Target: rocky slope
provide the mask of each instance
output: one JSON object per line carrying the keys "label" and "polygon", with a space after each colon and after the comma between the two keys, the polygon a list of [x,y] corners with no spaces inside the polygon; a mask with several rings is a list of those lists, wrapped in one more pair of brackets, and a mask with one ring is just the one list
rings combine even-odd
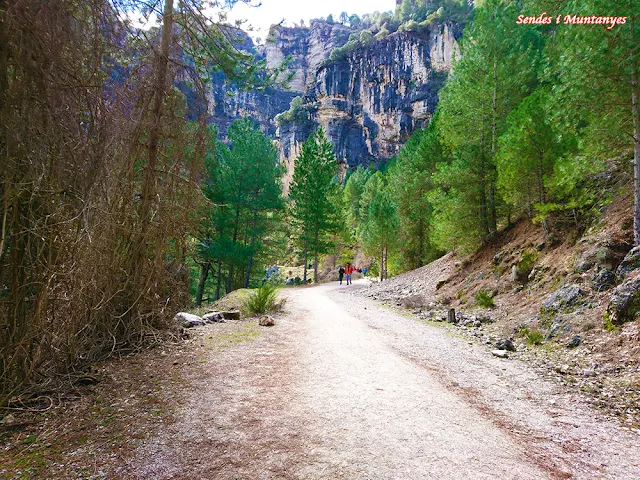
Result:
{"label": "rocky slope", "polygon": [[442,322],[464,335],[486,344],[489,349],[500,349],[507,355],[536,364],[565,384],[575,387],[597,407],[614,414],[627,424],[640,425],[640,291],[640,247],[632,248],[632,201],[629,194],[620,197],[605,210],[603,218],[581,237],[572,232],[564,232],[564,238],[547,236],[541,227],[524,221],[499,236],[494,242],[467,258],[449,254],[426,266],[372,286],[365,291],[366,296],[409,310],[424,321]]}

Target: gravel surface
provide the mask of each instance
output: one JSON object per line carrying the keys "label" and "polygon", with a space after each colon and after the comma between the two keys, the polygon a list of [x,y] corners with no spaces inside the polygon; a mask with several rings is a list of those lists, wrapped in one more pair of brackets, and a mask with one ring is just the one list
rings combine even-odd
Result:
{"label": "gravel surface", "polygon": [[340,287],[333,285],[285,290],[288,314],[277,318],[276,326],[262,329],[257,339],[211,355],[206,375],[191,379],[193,393],[174,424],[139,449],[136,460],[141,478],[199,478],[206,479],[265,478],[335,479],[584,478],[640,478],[640,434],[611,423],[521,362],[493,357],[489,349],[468,342],[439,327],[420,323],[353,293],[363,286]]}

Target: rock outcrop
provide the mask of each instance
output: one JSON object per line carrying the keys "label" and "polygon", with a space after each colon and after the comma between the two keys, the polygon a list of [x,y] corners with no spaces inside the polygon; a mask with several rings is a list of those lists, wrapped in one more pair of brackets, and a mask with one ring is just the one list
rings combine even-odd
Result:
{"label": "rock outcrop", "polygon": [[337,158],[350,166],[379,163],[394,156],[413,131],[427,125],[437,105],[439,89],[443,86],[454,59],[460,54],[456,38],[459,34],[456,27],[449,24],[435,24],[425,33],[400,32],[373,43],[366,48],[354,49],[344,60],[318,62],[319,57],[331,53],[316,51],[310,66],[318,65],[314,75],[310,76],[311,68],[297,77],[306,79],[307,87],[304,97],[308,120],[303,122],[284,122],[278,130],[281,157],[287,165],[297,155],[299,146],[318,125],[323,126],[334,145]]}
{"label": "rock outcrop", "polygon": [[[443,85],[454,60],[459,54],[457,39],[461,33],[460,27],[449,23],[434,23],[422,32],[399,32],[354,49],[341,60],[329,60],[330,52],[348,42],[350,34],[359,31],[341,24],[332,24],[315,19],[308,28],[273,27],[264,46],[256,46],[243,31],[236,31],[238,48],[252,53],[259,59],[265,59],[269,67],[276,67],[287,61],[291,78],[288,89],[272,88],[265,91],[243,91],[234,84],[227,82],[221,73],[214,74],[207,93],[209,121],[216,125],[223,140],[230,122],[245,115],[257,122],[265,133],[278,139],[280,156],[290,175],[301,145],[318,126],[322,124],[335,147],[336,155],[343,167],[360,165],[379,164],[395,155],[400,147],[416,129],[427,125],[437,105],[439,90]],[[288,110],[292,99],[297,96],[303,97],[304,120],[284,121],[278,126],[275,120],[276,115]],[[190,113],[194,116],[199,107],[186,79],[178,85],[188,98]]]}

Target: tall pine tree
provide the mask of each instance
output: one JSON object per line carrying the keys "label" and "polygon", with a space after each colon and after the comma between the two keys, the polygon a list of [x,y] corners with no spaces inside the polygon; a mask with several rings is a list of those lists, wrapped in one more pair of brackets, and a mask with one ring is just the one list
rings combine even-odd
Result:
{"label": "tall pine tree", "polygon": [[336,179],[338,171],[338,166],[331,142],[327,139],[324,131],[321,126],[303,145],[300,154],[295,161],[294,174],[290,189],[289,196],[291,203],[291,214],[295,231],[295,241],[305,260],[304,275],[305,283],[307,274],[307,265],[309,257],[314,258],[314,283],[318,278],[318,264],[319,256],[329,251],[333,245],[331,234],[336,233],[340,229],[342,217],[339,205],[340,189]]}

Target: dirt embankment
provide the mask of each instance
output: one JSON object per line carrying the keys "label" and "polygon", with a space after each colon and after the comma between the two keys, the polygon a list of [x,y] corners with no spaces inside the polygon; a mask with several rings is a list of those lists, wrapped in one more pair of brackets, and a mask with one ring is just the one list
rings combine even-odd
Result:
{"label": "dirt embankment", "polygon": [[617,416],[625,423],[640,425],[640,320],[634,315],[635,320],[617,324],[611,323],[607,310],[612,296],[625,280],[619,276],[620,265],[632,246],[632,221],[631,198],[627,196],[617,200],[605,210],[602,220],[580,237],[572,233],[563,238],[547,236],[541,227],[527,222],[520,222],[473,255],[462,257],[449,254],[422,268],[400,275],[380,284],[372,284],[363,294],[394,306],[406,308],[423,319],[444,321],[449,308],[456,309],[456,321],[451,327],[492,348],[504,348],[506,340],[510,340],[517,351],[509,353],[533,363],[557,376],[559,380],[574,388],[595,405]]}

